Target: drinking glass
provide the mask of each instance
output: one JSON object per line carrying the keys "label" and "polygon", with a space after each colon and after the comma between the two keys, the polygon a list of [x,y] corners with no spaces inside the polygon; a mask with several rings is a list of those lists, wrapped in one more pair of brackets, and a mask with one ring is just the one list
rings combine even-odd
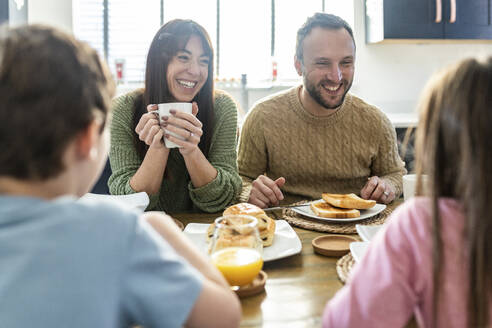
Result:
{"label": "drinking glass", "polygon": [[213,263],[223,275],[232,287],[238,287],[246,285],[252,282],[261,270],[263,263],[262,254],[263,246],[259,234],[257,226],[258,222],[256,218],[248,215],[229,215],[220,217],[215,220],[215,228],[209,249]]}

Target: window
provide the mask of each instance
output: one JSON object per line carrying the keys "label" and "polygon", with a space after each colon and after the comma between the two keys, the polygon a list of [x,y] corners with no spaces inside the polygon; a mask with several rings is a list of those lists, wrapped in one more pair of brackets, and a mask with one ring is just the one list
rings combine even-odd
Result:
{"label": "window", "polygon": [[130,0],[119,0],[117,1],[108,1],[108,26],[109,44],[107,57],[108,61],[113,67],[118,60],[124,60],[125,74],[125,80],[130,83],[144,81],[145,74],[146,56],[151,42],[160,25],[160,5],[158,1],[150,0],[142,0],[138,1]]}
{"label": "window", "polygon": [[214,46],[217,44],[217,21],[216,17],[217,11],[217,0],[165,0],[163,3],[163,14],[164,22],[178,18],[182,18],[191,19],[195,21],[205,28],[209,35]]}
{"label": "window", "polygon": [[271,8],[270,1],[264,0],[229,1],[220,1],[220,49],[219,75],[224,78],[240,79],[242,74],[247,74],[249,81],[253,81],[262,80],[271,77],[270,51],[271,43],[270,23],[271,17]]}
{"label": "window", "polygon": [[73,1],[73,32],[78,38],[86,41],[102,55],[104,54],[104,35],[103,31],[104,27],[104,16],[103,14],[104,10],[103,1],[99,0],[86,0],[84,1],[80,0],[78,1]]}
{"label": "window", "polygon": [[278,77],[279,81],[286,80],[296,80],[299,78],[294,67],[294,61],[297,31],[302,25],[306,21],[307,17],[312,16],[314,13],[322,11],[322,1],[318,0],[303,0],[303,6],[297,6],[298,0],[283,0],[275,2],[275,46],[274,59],[277,63]]}
{"label": "window", "polygon": [[273,61],[277,64],[278,81],[290,83],[299,79],[293,65],[297,30],[307,18],[316,12],[323,11],[339,15],[353,25],[353,2],[345,0],[212,0],[143,0],[139,1],[125,0],[73,0],[74,34],[79,38],[87,41],[107,59],[110,67],[114,73],[116,62],[124,62],[126,83],[142,83],[144,79],[146,56],[151,40],[161,24],[175,18],[189,18],[195,20],[207,30],[214,46],[216,58],[215,69],[219,79],[234,79],[239,81],[242,74],[247,74],[249,83],[271,81]]}

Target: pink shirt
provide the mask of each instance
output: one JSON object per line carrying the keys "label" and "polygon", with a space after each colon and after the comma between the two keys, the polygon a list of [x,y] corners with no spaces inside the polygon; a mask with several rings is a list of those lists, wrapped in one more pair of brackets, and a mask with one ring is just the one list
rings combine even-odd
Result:
{"label": "pink shirt", "polygon": [[[396,209],[384,230],[376,236],[361,262],[356,265],[347,284],[328,302],[323,315],[323,327],[404,327],[414,314],[420,327],[431,327],[434,314],[432,310],[432,267],[431,208],[429,200],[425,198],[414,198]],[[439,204],[440,207],[444,256],[444,262],[442,274],[442,298],[439,304],[438,327],[466,327],[467,296],[468,288],[463,236],[464,217],[457,202],[451,199],[442,199]]]}

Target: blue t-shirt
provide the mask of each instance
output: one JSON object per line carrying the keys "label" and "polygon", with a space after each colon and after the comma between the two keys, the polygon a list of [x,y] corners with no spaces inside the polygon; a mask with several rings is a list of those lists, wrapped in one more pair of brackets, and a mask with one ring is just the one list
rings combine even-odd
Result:
{"label": "blue t-shirt", "polygon": [[137,324],[149,327],[179,327],[184,324],[202,288],[202,275],[188,263],[177,255],[173,248],[144,221],[139,219],[136,213],[118,208],[110,204],[86,204],[67,197],[51,201],[25,197],[0,196],[0,327],[121,327]]}

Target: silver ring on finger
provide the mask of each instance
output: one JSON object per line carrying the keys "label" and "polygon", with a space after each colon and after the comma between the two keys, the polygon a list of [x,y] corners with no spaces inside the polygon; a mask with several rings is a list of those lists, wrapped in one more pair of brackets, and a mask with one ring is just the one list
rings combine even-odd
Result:
{"label": "silver ring on finger", "polygon": [[194,135],[190,130],[190,134],[188,139],[191,139]]}

